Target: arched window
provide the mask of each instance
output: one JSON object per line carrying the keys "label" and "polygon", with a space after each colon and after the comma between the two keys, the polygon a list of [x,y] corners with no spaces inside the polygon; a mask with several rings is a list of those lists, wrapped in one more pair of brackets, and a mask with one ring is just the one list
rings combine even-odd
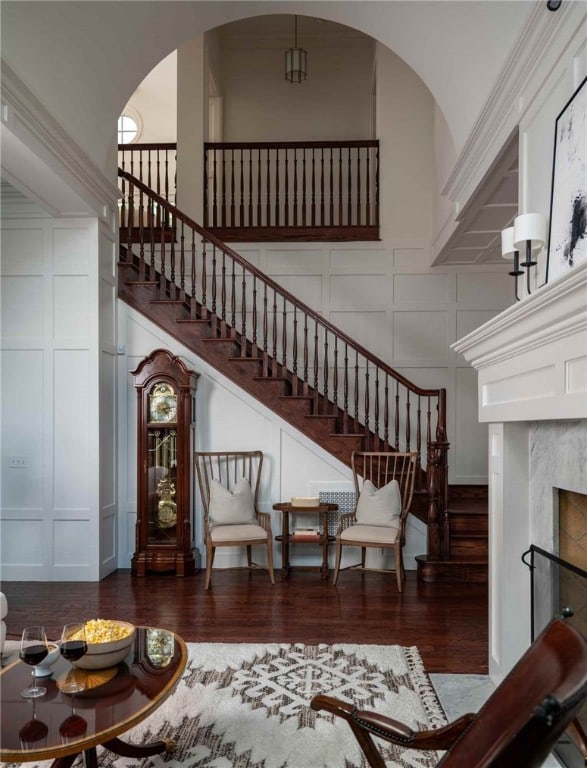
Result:
{"label": "arched window", "polygon": [[122,114],[118,120],[118,144],[127,144],[131,143],[137,139],[139,131],[139,127],[137,121],[132,117],[127,114]]}

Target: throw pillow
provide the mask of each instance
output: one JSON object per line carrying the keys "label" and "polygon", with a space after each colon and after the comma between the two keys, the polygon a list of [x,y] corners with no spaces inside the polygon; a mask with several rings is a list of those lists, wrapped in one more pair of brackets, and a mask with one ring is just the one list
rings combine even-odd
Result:
{"label": "throw pillow", "polygon": [[366,480],[360,494],[355,513],[357,523],[364,525],[387,526],[396,524],[397,519],[401,513],[401,496],[398,482],[394,479],[378,490],[370,480]]}
{"label": "throw pillow", "polygon": [[209,525],[212,527],[220,525],[233,525],[255,523],[254,497],[249,483],[245,477],[238,480],[231,491],[226,488],[216,479],[212,479],[210,486],[209,513]]}

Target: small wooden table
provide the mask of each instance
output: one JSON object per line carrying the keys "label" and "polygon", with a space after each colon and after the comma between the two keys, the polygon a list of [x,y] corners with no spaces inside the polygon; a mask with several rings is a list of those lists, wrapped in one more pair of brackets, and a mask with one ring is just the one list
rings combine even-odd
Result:
{"label": "small wooden table", "polygon": [[289,556],[289,546],[293,539],[290,534],[289,525],[289,519],[290,513],[298,515],[318,514],[321,522],[322,533],[317,542],[322,545],[322,564],[319,566],[322,580],[327,580],[329,571],[328,562],[328,544],[335,539],[328,536],[328,513],[338,509],[338,505],[330,503],[320,504],[310,507],[303,507],[293,506],[289,501],[273,504],[273,509],[282,512],[282,534],[275,539],[281,543],[282,567],[281,571],[282,579],[287,579],[290,571]]}
{"label": "small wooden table", "polygon": [[[33,699],[22,698],[20,694],[31,682],[31,667],[17,659],[0,672],[0,704],[2,715],[0,726],[0,761],[21,763],[52,759],[52,768],[69,768],[80,753],[84,753],[86,768],[97,768],[96,746],[101,745],[118,755],[141,758],[173,750],[173,741],[158,741],[143,745],[130,744],[118,738],[157,709],[173,691],[185,668],[187,660],[187,646],[179,636],[169,633],[173,639],[173,655],[162,658],[157,656],[156,632],[165,631],[144,627],[137,627],[135,639],[125,660],[109,673],[104,669],[105,683],[74,695],[61,693],[58,682],[72,667],[61,657],[55,664],[52,676],[37,679],[48,690],[44,696]],[[87,673],[88,688],[99,675],[99,670]]]}

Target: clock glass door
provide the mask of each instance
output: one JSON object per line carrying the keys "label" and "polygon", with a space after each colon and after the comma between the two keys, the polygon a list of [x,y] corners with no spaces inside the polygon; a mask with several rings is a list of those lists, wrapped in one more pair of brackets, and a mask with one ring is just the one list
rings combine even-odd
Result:
{"label": "clock glass door", "polygon": [[177,434],[175,428],[161,428],[149,429],[148,466],[148,537],[150,543],[169,544],[175,544],[177,539],[176,470],[177,459],[176,454],[176,446]]}

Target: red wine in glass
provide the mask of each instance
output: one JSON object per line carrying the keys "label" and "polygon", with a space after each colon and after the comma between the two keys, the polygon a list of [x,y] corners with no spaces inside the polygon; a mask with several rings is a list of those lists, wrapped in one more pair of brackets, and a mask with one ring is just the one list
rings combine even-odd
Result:
{"label": "red wine in glass", "polygon": [[[20,659],[30,666],[34,666],[42,661],[49,654],[49,648],[44,628],[41,626],[32,626],[24,629],[22,634],[19,652]],[[35,698],[43,695],[47,692],[45,688],[36,684],[34,668],[31,671],[33,682],[32,686],[21,692],[21,696],[25,698]]]}
{"label": "red wine in glass", "polygon": [[83,640],[68,640],[61,643],[60,650],[61,655],[67,660],[71,662],[77,661],[85,655],[87,651],[87,643]]}
{"label": "red wine in glass", "polygon": [[20,656],[21,660],[30,665],[34,666],[40,663],[48,654],[48,648],[45,646],[40,644],[38,645],[32,645],[28,646],[21,651]]}
{"label": "red wine in glass", "polygon": [[[62,656],[73,664],[84,656],[87,651],[87,644],[85,630],[85,623],[77,623],[73,624],[66,624],[63,629],[60,647],[60,652]],[[74,694],[85,689],[85,683],[80,679],[75,676],[61,684],[61,692]]]}

